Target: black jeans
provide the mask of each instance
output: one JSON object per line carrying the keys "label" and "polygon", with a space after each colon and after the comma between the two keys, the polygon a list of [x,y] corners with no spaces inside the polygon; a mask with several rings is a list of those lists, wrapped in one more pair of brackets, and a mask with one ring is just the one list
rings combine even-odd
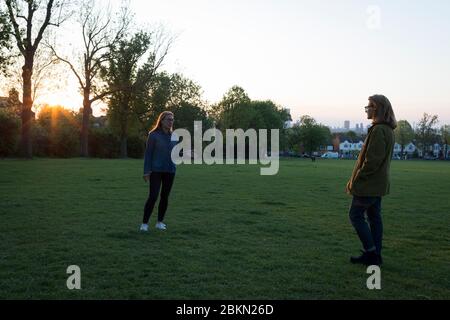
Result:
{"label": "black jeans", "polygon": [[175,173],[159,172],[153,172],[150,174],[149,189],[149,195],[144,208],[144,212],[143,223],[147,224],[149,220],[158,197],[161,188],[161,195],[159,204],[158,209],[158,221],[162,222],[164,218],[168,205],[168,198],[174,181]]}
{"label": "black jeans", "polygon": [[[357,233],[359,238],[362,243],[365,250],[371,250],[375,247],[377,253],[381,255],[382,246],[383,226],[381,214],[381,197],[365,197],[353,196],[352,203],[349,212],[349,216],[352,224]],[[367,222],[365,216],[366,212],[369,224]]]}

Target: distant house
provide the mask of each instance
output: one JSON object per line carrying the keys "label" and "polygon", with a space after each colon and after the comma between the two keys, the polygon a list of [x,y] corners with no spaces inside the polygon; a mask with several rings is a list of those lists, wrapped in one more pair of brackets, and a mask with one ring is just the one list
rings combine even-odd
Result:
{"label": "distant house", "polygon": [[433,148],[432,151],[434,155],[434,156],[438,157],[441,151],[443,152],[443,147],[441,147],[441,145],[437,143],[436,143],[431,147]]}
{"label": "distant house", "polygon": [[108,124],[108,120],[106,116],[100,116],[98,117],[93,117],[93,127],[96,128],[102,128],[107,126]]}
{"label": "distant house", "polygon": [[362,141],[356,142],[350,142],[347,140],[343,141],[345,142],[340,143],[339,151],[352,151],[356,150],[359,151],[362,149],[363,143]]}
{"label": "distant house", "polygon": [[362,149],[363,145],[363,141],[355,142],[350,142],[347,140],[343,141],[345,142],[340,143],[339,148],[339,152],[342,158],[343,157],[354,157],[354,155],[358,153]]}
{"label": "distant house", "polygon": [[[0,97],[0,109],[8,109],[13,111],[16,115],[20,117],[21,115],[21,105],[22,105],[21,101],[10,97]],[[35,112],[31,111],[32,119],[35,119]]]}
{"label": "distant house", "polygon": [[9,107],[9,98],[7,97],[0,97],[0,108],[5,108]]}
{"label": "distant house", "polygon": [[402,146],[400,144],[396,143],[395,142],[394,147],[393,154],[395,155],[399,155],[401,154],[401,150]]}
{"label": "distant house", "polygon": [[404,152],[406,152],[408,154],[412,155],[416,150],[417,149],[415,145],[411,142],[409,144],[404,147]]}
{"label": "distant house", "polygon": [[447,152],[446,153],[448,154],[445,155],[444,153],[444,157],[447,159],[450,159],[450,145],[444,145],[443,148],[443,153]]}
{"label": "distant house", "polygon": [[445,156],[443,154],[445,151],[445,146],[438,143],[436,143],[432,145],[428,145],[425,149],[425,153],[421,148],[417,148],[418,153],[419,157],[429,156],[431,155],[435,157]]}
{"label": "distant house", "polygon": [[417,149],[416,146],[411,142],[406,145],[404,145],[403,150],[403,156],[402,153],[402,147],[400,144],[396,143],[395,142],[393,154],[396,157],[400,157],[402,158],[406,156],[411,157]]}

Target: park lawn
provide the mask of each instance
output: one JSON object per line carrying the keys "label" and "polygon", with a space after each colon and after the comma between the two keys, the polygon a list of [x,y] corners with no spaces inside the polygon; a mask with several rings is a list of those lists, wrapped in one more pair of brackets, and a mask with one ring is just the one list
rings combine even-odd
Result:
{"label": "park lawn", "polygon": [[[366,283],[367,275],[364,267],[349,264],[349,256],[359,253],[360,244],[349,222],[347,213],[351,198],[343,192],[354,162],[345,160],[318,160],[314,163],[307,160],[289,159],[281,161],[279,174],[275,176],[259,176],[259,165],[179,165],[166,219],[168,231],[159,231],[154,228],[156,212],[151,217],[151,232],[147,234],[138,232],[148,188],[142,179],[142,160],[56,159],[0,160],[0,299],[450,299],[450,162],[393,161],[391,195],[383,199],[385,234],[381,290],[367,290]],[[81,290],[67,290],[68,265],[78,265],[81,269]]]}

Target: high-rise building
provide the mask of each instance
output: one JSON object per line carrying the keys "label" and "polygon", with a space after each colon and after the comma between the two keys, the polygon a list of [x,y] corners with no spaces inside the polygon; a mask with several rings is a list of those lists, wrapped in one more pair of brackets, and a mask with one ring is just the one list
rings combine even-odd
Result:
{"label": "high-rise building", "polygon": [[346,130],[350,130],[350,122],[351,121],[347,120],[345,121],[344,122],[344,127]]}
{"label": "high-rise building", "polygon": [[[292,128],[293,126],[293,122],[291,119],[290,121],[286,121],[284,125],[285,128]],[[292,116],[290,112],[290,108],[284,108],[291,117],[292,119]]]}

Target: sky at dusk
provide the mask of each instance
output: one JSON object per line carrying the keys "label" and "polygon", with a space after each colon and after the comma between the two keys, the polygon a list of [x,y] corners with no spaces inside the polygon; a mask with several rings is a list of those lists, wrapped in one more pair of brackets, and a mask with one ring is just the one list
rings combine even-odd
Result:
{"label": "sky at dusk", "polygon": [[162,23],[178,38],[166,64],[168,70],[181,72],[198,82],[204,90],[206,100],[214,102],[220,100],[224,92],[235,84],[242,86],[252,99],[270,99],[281,105],[290,109],[295,120],[302,114],[309,114],[321,122],[333,126],[342,126],[343,120],[349,120],[353,123],[364,121],[363,107],[367,104],[367,97],[378,92],[384,94],[392,101],[398,119],[417,121],[424,112],[439,114],[441,122],[450,123],[450,17],[450,1],[391,0],[387,1],[337,0],[306,1],[298,0],[271,1],[251,0],[244,1],[178,0],[163,1],[131,0],[140,23]]}
{"label": "sky at dusk", "polygon": [[[368,96],[377,93],[385,94],[391,101],[398,119],[407,119],[413,124],[426,112],[439,115],[440,124],[450,123],[450,17],[450,0],[421,1],[415,0],[368,1],[362,0],[284,0],[274,1],[252,0],[187,0],[131,0],[130,4],[136,16],[136,26],[162,26],[177,38],[163,67],[168,72],[180,72],[203,87],[205,99],[211,103],[219,101],[225,92],[234,85],[243,86],[252,100],[269,100],[290,109],[294,120],[305,114],[312,116],[319,122],[332,126],[342,126],[345,119],[353,124],[362,122],[366,124],[364,109]],[[61,103],[77,109],[82,100],[68,71],[66,79],[68,85],[55,93],[42,98],[54,103]],[[118,5],[119,1],[113,1],[113,5]]]}

